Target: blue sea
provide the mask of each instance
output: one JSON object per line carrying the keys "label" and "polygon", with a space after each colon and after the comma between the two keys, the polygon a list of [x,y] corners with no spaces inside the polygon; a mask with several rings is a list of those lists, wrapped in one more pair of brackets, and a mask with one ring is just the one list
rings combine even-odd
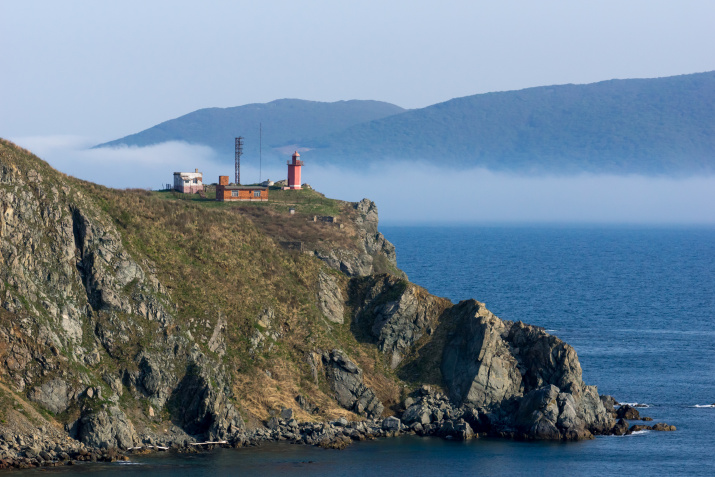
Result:
{"label": "blue sea", "polygon": [[285,444],[268,445],[255,449],[222,449],[212,453],[188,456],[158,454],[137,458],[130,464],[103,464],[54,469],[42,472],[114,476],[131,474],[186,476],[254,475],[506,475],[595,476],[621,474],[673,475],[715,475],[715,408],[706,406],[715,404],[715,227],[539,226],[444,226],[380,228],[397,247],[398,263],[413,282],[454,301],[476,298],[503,319],[519,320],[543,327],[572,345],[579,355],[586,383],[598,385],[600,394],[611,394],[620,402],[647,405],[640,413],[676,426],[677,432],[645,432],[623,437],[599,437],[591,441],[572,443],[528,443],[491,439],[455,443],[432,438],[405,437],[352,444],[347,450],[337,451]]}

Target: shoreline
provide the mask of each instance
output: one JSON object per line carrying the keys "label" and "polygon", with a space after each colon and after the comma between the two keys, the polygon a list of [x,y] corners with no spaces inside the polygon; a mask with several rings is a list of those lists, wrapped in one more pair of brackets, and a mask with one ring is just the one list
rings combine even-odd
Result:
{"label": "shoreline", "polygon": [[[32,443],[25,443],[25,438],[19,435],[9,441],[6,434],[0,436],[0,469],[24,469],[73,465],[89,462],[105,462],[131,461],[132,456],[163,452],[188,453],[210,452],[217,448],[246,448],[281,442],[341,450],[355,442],[410,435],[451,440],[467,440],[485,438],[496,438],[519,441],[532,441],[557,440],[540,438],[536,435],[487,422],[472,408],[462,406],[456,407],[443,395],[423,389],[423,396],[409,397],[405,400],[405,410],[399,413],[401,419],[394,416],[354,421],[342,418],[332,421],[298,423],[293,417],[292,409],[284,409],[281,413],[281,418],[275,417],[268,420],[265,427],[259,427],[237,433],[228,440],[198,442],[154,441],[154,437],[145,437],[151,442],[126,449],[90,447],[68,436],[52,436],[43,440],[41,436],[34,435],[27,437]],[[623,436],[647,430],[660,431],[675,431],[675,427],[664,423],[648,424],[630,424],[629,421],[649,422],[653,420],[640,415],[636,408],[627,404],[621,405],[609,396],[602,396],[603,401],[615,403],[608,409],[617,421],[614,427],[596,435],[610,435]],[[429,403],[433,407],[429,416],[416,414],[410,410]],[[575,441],[594,438],[593,434],[558,441]]]}

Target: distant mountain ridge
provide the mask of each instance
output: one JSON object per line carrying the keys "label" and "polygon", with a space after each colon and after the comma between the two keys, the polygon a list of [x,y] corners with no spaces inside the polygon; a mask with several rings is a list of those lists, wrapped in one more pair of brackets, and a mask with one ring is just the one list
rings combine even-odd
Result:
{"label": "distant mountain ridge", "polygon": [[[302,117],[283,115],[263,126],[276,131],[264,148],[301,147],[310,151],[304,158],[330,164],[386,160],[416,160],[456,167],[484,167],[494,170],[570,173],[589,172],[663,174],[715,173],[715,71],[662,78],[613,80],[583,85],[558,85],[482,94],[458,98],[419,109],[405,110],[389,103],[369,102],[346,102],[338,109],[335,103],[297,102]],[[220,122],[222,128],[214,128],[210,134],[205,131],[209,122],[202,120],[207,110],[202,110],[108,144],[155,144],[169,138],[214,146],[220,140],[230,145],[237,126]],[[266,103],[229,109],[243,114]],[[251,120],[247,114],[234,124],[248,126]]]}
{"label": "distant mountain ridge", "polygon": [[334,133],[356,124],[404,112],[403,108],[386,102],[362,100],[339,101],[330,103],[292,99],[281,99],[266,103],[258,103],[226,108],[207,108],[198,110],[175,119],[169,120],[135,134],[96,146],[101,147],[126,145],[131,146],[146,146],[169,141],[183,141],[193,144],[207,145],[226,155],[227,161],[233,161],[234,138],[238,136],[246,137],[244,153],[259,156],[259,125],[262,124],[263,154],[271,154],[271,148],[298,143],[304,138]]}

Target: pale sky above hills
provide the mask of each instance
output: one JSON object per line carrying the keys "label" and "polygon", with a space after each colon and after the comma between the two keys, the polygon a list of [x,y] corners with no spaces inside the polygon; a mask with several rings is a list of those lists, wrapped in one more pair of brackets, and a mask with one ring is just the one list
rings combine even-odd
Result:
{"label": "pale sky above hills", "polygon": [[[219,173],[231,173],[211,149],[175,143],[146,148],[87,150],[88,146],[122,137],[201,108],[227,107],[286,98],[326,101],[373,98],[413,109],[462,96],[552,84],[587,83],[616,78],[658,77],[715,70],[714,2],[710,0],[486,1],[363,0],[359,1],[186,1],[0,0],[0,135],[27,147],[61,171],[110,186],[155,188],[170,181],[173,170],[203,169],[211,183]],[[450,221],[554,221],[648,223],[714,223],[715,177],[686,179],[593,176],[532,178],[494,174],[476,169],[462,171],[413,168],[411,164],[396,164],[389,170],[365,171],[357,178],[337,169],[312,167],[307,162],[304,179],[329,196],[348,200],[375,199],[386,223]],[[414,183],[443,184],[456,195],[427,199]],[[284,169],[263,168],[263,178],[280,179]],[[259,177],[249,164],[243,174]]]}
{"label": "pale sky above hills", "polygon": [[615,78],[654,77],[715,70],[715,36],[712,32],[715,3],[709,0],[605,0],[586,2],[569,0],[515,1],[332,1],[142,1],[124,0],[120,2],[1,0],[0,55],[3,73],[0,77],[0,136],[9,137],[67,134],[89,136],[100,142],[118,138],[203,107],[225,107],[289,97],[314,100],[377,99],[413,109],[464,95],[550,84],[585,83]]}

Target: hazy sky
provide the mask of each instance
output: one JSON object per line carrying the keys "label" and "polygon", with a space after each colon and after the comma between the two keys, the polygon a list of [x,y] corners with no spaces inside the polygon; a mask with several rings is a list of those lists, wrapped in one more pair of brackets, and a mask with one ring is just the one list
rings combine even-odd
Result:
{"label": "hazy sky", "polygon": [[[0,0],[0,135],[27,147],[61,171],[110,186],[156,188],[172,180],[172,171],[201,169],[210,183],[220,174],[233,174],[210,148],[174,143],[148,147],[89,150],[89,146],[146,129],[158,123],[204,107],[227,107],[288,97],[324,101],[373,98],[412,108],[473,94],[551,84],[585,83],[616,78],[655,77],[715,70],[715,1],[608,0],[442,1],[212,1],[69,1]],[[478,222],[491,221],[671,223],[715,223],[715,177],[682,179],[600,176],[534,178],[496,174],[481,170],[437,170],[400,163],[386,170],[348,171],[312,166],[306,154],[305,180],[331,197],[355,201],[367,196],[378,202],[383,222]],[[428,197],[415,184],[442,184],[448,194]],[[263,178],[285,178],[284,162],[280,167],[264,164]],[[258,181],[258,171],[248,162],[241,175]]]}
{"label": "hazy sky", "polygon": [[378,99],[413,108],[472,94],[550,84],[584,83],[615,78],[654,77],[715,70],[714,2],[710,0],[630,0],[410,1],[274,1],[62,1],[0,0],[0,137],[72,134],[103,140],[118,138],[203,107],[226,107],[287,97],[326,101],[346,99]]}

